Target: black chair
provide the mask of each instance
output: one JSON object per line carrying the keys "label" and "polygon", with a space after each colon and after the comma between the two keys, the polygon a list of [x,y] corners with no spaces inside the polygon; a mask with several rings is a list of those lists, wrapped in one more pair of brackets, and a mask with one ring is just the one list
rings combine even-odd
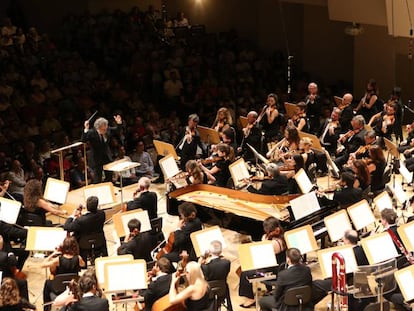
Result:
{"label": "black chair", "polygon": [[158,217],[150,220],[152,230],[151,233],[156,239],[156,244],[157,244],[165,240],[164,234],[162,230],[163,220],[163,218],[162,217]]}
{"label": "black chair", "polygon": [[44,220],[43,220],[41,216],[27,211],[22,208],[20,212],[20,214],[17,223],[22,226],[45,226]]}
{"label": "black chair", "polygon": [[65,291],[67,286],[70,282],[71,280],[75,280],[76,282],[79,278],[79,275],[76,273],[68,273],[66,274],[57,274],[54,278],[52,282],[52,286],[53,292],[54,293],[58,295]]}
{"label": "black chair", "polygon": [[102,233],[92,233],[94,234],[84,235],[86,236],[81,236],[79,242],[79,247],[82,254],[82,251],[87,251],[87,259],[92,264],[90,265],[94,265],[95,260],[98,256],[99,257],[103,256],[103,250],[106,242],[104,237]]}
{"label": "black chair", "polygon": [[231,300],[230,295],[229,288],[227,282],[224,280],[214,280],[208,282],[210,289],[210,298],[213,299],[214,303],[214,311],[217,311],[221,309],[221,306],[223,306],[228,310],[232,310]]}
{"label": "black chair", "polygon": [[289,307],[297,307],[297,310],[302,311],[304,306],[308,305],[311,301],[312,297],[312,287],[307,285],[305,286],[301,286],[288,289],[285,294],[284,300],[284,304],[287,308],[285,309],[289,310]]}

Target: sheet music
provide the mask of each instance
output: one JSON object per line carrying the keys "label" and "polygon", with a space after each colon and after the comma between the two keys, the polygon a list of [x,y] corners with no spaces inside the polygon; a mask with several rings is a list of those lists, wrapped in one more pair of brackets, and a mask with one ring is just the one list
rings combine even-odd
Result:
{"label": "sheet music", "polygon": [[286,234],[285,237],[288,243],[290,248],[294,247],[299,249],[300,250],[301,254],[305,254],[311,251],[313,251],[312,246],[312,242],[310,241],[308,233],[306,229],[304,228],[305,229],[296,232],[292,234]]}
{"label": "sheet music", "polygon": [[204,254],[208,251],[210,247],[210,243],[215,240],[221,241],[222,245],[222,249],[226,248],[226,244],[223,236],[221,231],[219,227],[216,228],[211,230],[209,229],[200,231],[195,234],[196,241],[199,247],[200,251],[200,256]]}
{"label": "sheet music", "polygon": [[352,220],[354,226],[356,230],[359,230],[364,228],[374,223],[375,223],[375,217],[367,201],[363,200],[353,205],[347,209],[350,216]]}
{"label": "sheet music", "polygon": [[320,210],[320,206],[316,196],[315,192],[311,192],[300,196],[290,201],[292,211],[294,215],[295,220],[301,219],[302,218],[316,211]]}
{"label": "sheet music", "polygon": [[140,163],[128,161],[124,161],[112,165],[110,170],[116,172],[120,172],[131,169],[140,165],[138,164]]}
{"label": "sheet music", "polygon": [[95,263],[96,274],[99,284],[104,284],[105,282],[105,265],[111,263],[122,262],[126,262],[133,261],[133,256],[131,255],[120,255],[122,256],[104,257],[96,258]]}
{"label": "sheet music", "polygon": [[44,198],[47,200],[60,204],[64,204],[66,201],[70,186],[70,183],[52,178],[48,178],[47,181],[44,193]]}
{"label": "sheet music", "polygon": [[[124,263],[109,264],[105,265],[105,272],[106,278],[105,282],[106,286],[105,291],[108,292],[113,292],[138,289],[143,289],[147,288],[146,275],[146,264],[144,260],[140,260],[139,264],[136,260],[131,263]],[[134,277],[127,277],[132,276]]]}
{"label": "sheet music", "polygon": [[251,256],[253,261],[253,266],[257,269],[276,266],[278,264],[276,260],[276,257],[274,253],[273,245],[271,244],[268,244],[264,245],[255,245],[250,247]]}
{"label": "sheet music", "polygon": [[140,232],[144,232],[152,230],[151,225],[148,214],[149,213],[145,210],[141,211],[137,211],[136,213],[127,214],[123,215],[121,213],[121,217],[125,235],[129,234],[128,222],[132,219],[138,219],[141,223],[141,228]]}
{"label": "sheet music", "polygon": [[402,187],[403,186],[399,183],[395,183],[395,184],[392,188],[391,186],[392,191],[396,198],[399,204],[402,205],[408,200],[408,198],[407,194]]}
{"label": "sheet music", "polygon": [[304,194],[308,193],[312,190],[313,186],[313,185],[310,180],[306,173],[303,169],[300,169],[295,175],[294,177],[297,183],[301,190]]}
{"label": "sheet music", "polygon": [[245,161],[242,159],[240,159],[230,165],[229,168],[235,187],[236,186],[243,182],[244,179],[249,179],[250,177]]}
{"label": "sheet music", "polygon": [[110,204],[114,202],[113,189],[113,188],[110,183],[107,183],[103,184],[99,184],[87,187],[84,188],[84,196],[86,201],[89,196],[95,196],[99,198],[99,205],[101,206],[106,204]]}
{"label": "sheet music", "polygon": [[[34,241],[27,241],[27,245],[34,245],[27,250],[50,251],[54,251],[57,247],[61,245],[65,238],[66,238],[67,232],[61,229],[55,228],[57,229],[43,229],[40,227],[33,227],[28,230],[35,230]],[[28,234],[28,239],[30,235],[32,235]]]}
{"label": "sheet music", "polygon": [[165,175],[164,177],[167,179],[169,179],[173,177],[179,173],[180,171],[176,162],[173,156],[169,156],[162,159],[164,160],[159,162],[162,168]]}
{"label": "sheet music", "polygon": [[[379,234],[373,237],[363,239],[364,243],[362,243],[364,250],[367,255],[368,259],[371,259],[370,264],[374,264],[397,257],[398,257],[398,253],[390,236],[387,232],[386,234]],[[369,257],[368,252],[370,255]]]}
{"label": "sheet music", "polygon": [[[406,224],[405,224],[402,226],[407,239],[408,239],[407,243],[404,244],[405,248],[408,250],[406,251],[414,251],[414,222],[410,222]],[[408,243],[409,243],[409,245],[405,245]]]}
{"label": "sheet music", "polygon": [[404,164],[404,161],[400,160],[400,166],[399,171],[400,173],[403,177],[406,183],[410,183],[412,181],[413,177],[413,172],[408,171],[408,170]]}
{"label": "sheet music", "polygon": [[16,201],[0,197],[0,220],[10,224],[15,224],[19,215],[21,204],[19,201]]}
{"label": "sheet music", "polygon": [[407,269],[403,271],[401,270],[396,272],[395,276],[396,276],[399,287],[400,287],[405,301],[409,301],[414,299],[414,277],[413,273],[411,269]]}
{"label": "sheet music", "polygon": [[324,269],[321,269],[325,272],[322,278],[328,278],[332,277],[332,257],[333,253],[337,252],[341,254],[344,258],[345,264],[345,269],[346,273],[350,273],[358,270],[358,266],[357,264],[352,245],[345,248],[342,246],[338,247],[334,247],[329,249],[323,250],[318,251],[319,262],[322,268],[322,264]]}
{"label": "sheet music", "polygon": [[327,217],[325,217],[324,222],[328,232],[330,238],[332,242],[335,242],[339,240],[343,237],[345,231],[349,229],[352,229],[352,226],[349,220],[347,213],[345,211],[341,211]]}
{"label": "sheet music", "polygon": [[373,199],[374,202],[379,211],[380,212],[385,209],[387,208],[394,209],[392,201],[390,197],[386,191],[384,191]]}

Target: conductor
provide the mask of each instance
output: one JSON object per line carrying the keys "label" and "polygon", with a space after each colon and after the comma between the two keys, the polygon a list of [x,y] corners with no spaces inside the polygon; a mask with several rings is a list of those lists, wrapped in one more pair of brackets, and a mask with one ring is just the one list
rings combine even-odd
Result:
{"label": "conductor", "polygon": [[[117,125],[116,127],[108,127],[108,120],[102,117],[97,119],[94,123],[94,128],[90,129],[89,119],[84,122],[84,128],[81,138],[82,142],[89,142],[91,150],[90,162],[90,166],[94,174],[93,183],[98,183],[102,182],[102,177],[103,165],[112,162],[112,153],[109,146],[112,137],[118,135],[123,123],[122,119],[120,115],[115,115],[114,119]],[[105,181],[111,181],[112,179],[111,172],[107,171],[105,175]]]}

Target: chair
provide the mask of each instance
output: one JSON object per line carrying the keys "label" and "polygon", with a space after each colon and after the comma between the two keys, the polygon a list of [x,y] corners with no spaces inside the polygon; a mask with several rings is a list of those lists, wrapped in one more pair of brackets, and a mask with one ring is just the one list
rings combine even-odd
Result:
{"label": "chair", "polygon": [[[231,309],[231,303],[230,294],[227,282],[224,280],[213,280],[208,282],[210,289],[210,298],[214,300],[214,309],[212,310],[216,311],[220,310],[222,305],[227,309]],[[227,304],[226,306],[225,302],[226,300]]]}
{"label": "chair", "polygon": [[44,221],[41,216],[34,213],[29,212],[23,209],[22,208],[17,223],[22,226],[45,226]]}
{"label": "chair", "polygon": [[298,310],[301,311],[303,310],[303,306],[308,304],[311,302],[312,296],[312,287],[308,285],[304,286],[301,286],[288,289],[285,294],[284,300],[284,304],[288,307],[292,306],[294,307],[298,307]]}
{"label": "chair", "polygon": [[57,274],[54,278],[52,282],[52,286],[53,292],[54,294],[58,295],[65,291],[68,284],[69,284],[71,280],[75,280],[76,282],[79,278],[79,275],[76,273],[68,273],[66,274]]}
{"label": "chair", "polygon": [[157,244],[161,242],[165,239],[163,231],[162,232],[163,219],[162,217],[158,217],[150,220],[152,230],[151,233],[153,235],[156,237],[156,242]]}
{"label": "chair", "polygon": [[[104,237],[102,233],[92,233],[92,234],[81,236],[79,242],[79,247],[82,254],[82,250],[87,251],[87,259],[90,261],[91,265],[94,265],[95,259],[102,256],[103,252],[101,251],[104,247],[106,242]],[[97,253],[97,251],[100,251],[100,253]]]}

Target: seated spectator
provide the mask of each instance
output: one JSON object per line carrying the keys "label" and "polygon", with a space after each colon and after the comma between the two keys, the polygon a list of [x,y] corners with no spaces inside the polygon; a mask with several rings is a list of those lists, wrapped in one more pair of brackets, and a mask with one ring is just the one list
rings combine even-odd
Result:
{"label": "seated spectator", "polygon": [[141,139],[137,144],[135,152],[131,154],[131,157],[132,161],[140,163],[140,166],[136,167],[135,169],[135,173],[137,177],[139,177],[146,176],[150,178],[153,176],[154,172],[154,166],[153,162],[149,153],[145,151],[145,147],[144,143]]}
{"label": "seated spectator", "polygon": [[17,160],[12,161],[12,166],[6,178],[10,181],[9,192],[16,200],[23,202],[23,195],[24,189],[26,184],[24,171],[22,167],[21,168],[21,163]]}

